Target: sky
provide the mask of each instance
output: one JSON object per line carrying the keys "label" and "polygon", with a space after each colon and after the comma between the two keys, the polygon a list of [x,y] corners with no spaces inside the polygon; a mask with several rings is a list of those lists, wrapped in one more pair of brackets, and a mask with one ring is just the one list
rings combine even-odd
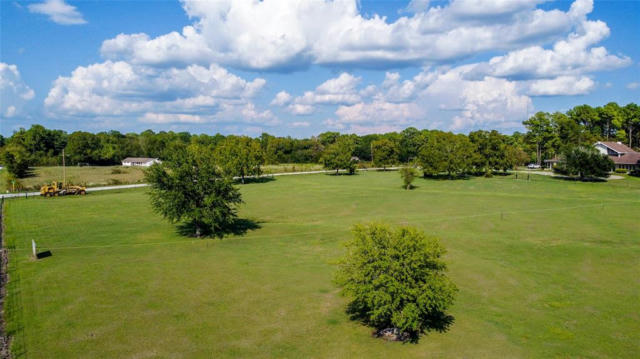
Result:
{"label": "sky", "polygon": [[52,0],[28,1],[0,0],[0,134],[7,136],[19,128],[37,124],[64,130],[140,132],[147,129],[258,136],[262,132],[283,136],[308,137],[326,131],[361,134],[400,131],[408,126],[465,133],[479,129],[496,129],[504,133],[523,130],[522,121],[537,111],[565,111],[579,104],[598,106],[613,101],[623,104],[640,101],[640,1],[461,0],[363,1],[351,0],[140,0],[86,1]]}

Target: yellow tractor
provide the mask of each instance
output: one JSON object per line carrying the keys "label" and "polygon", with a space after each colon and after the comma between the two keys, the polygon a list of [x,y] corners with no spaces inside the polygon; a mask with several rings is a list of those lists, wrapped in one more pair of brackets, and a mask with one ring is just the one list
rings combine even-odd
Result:
{"label": "yellow tractor", "polygon": [[54,181],[49,185],[45,185],[41,187],[40,191],[40,195],[46,197],[58,196],[69,195],[86,195],[86,187],[71,185],[63,185],[63,183]]}

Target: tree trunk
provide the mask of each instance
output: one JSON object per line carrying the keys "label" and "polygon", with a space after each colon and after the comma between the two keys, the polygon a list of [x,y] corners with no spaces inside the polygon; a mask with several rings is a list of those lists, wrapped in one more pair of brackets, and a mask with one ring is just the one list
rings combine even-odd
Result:
{"label": "tree trunk", "polygon": [[242,184],[245,184],[245,179],[244,172],[241,176],[241,180]]}
{"label": "tree trunk", "polygon": [[541,163],[541,151],[540,144],[538,141],[537,146],[537,164],[540,165]]}
{"label": "tree trunk", "polygon": [[195,221],[195,227],[196,227],[195,231],[195,235],[198,239],[199,238],[201,237],[201,229],[199,224],[198,221]]}

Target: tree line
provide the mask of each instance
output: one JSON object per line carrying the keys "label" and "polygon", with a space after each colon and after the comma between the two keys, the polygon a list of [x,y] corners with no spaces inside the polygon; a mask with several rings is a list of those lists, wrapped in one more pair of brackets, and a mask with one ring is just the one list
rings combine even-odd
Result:
{"label": "tree line", "polygon": [[179,147],[197,145],[210,149],[224,166],[226,173],[241,177],[260,173],[260,165],[284,163],[322,163],[329,169],[355,171],[358,162],[368,162],[377,167],[388,167],[397,164],[415,164],[422,167],[425,175],[475,173],[488,173],[495,170],[506,170],[531,161],[540,163],[545,159],[552,158],[577,146],[589,146],[599,140],[613,140],[623,142],[634,148],[640,147],[640,106],[632,102],[622,107],[613,102],[601,107],[577,106],[564,113],[558,112],[553,113],[539,112],[524,122],[527,133],[516,132],[508,136],[495,131],[474,131],[466,135],[434,130],[421,130],[411,127],[399,132],[363,135],[327,132],[308,138],[279,137],[264,133],[258,137],[212,135],[183,132],[145,130],[140,133],[123,133],[116,131],[93,133],[82,131],[70,133],[37,125],[17,130],[9,137],[0,136],[0,163],[18,178],[25,175],[29,167],[58,165],[62,164],[62,149],[68,165],[117,165],[126,157],[146,157],[166,159]]}

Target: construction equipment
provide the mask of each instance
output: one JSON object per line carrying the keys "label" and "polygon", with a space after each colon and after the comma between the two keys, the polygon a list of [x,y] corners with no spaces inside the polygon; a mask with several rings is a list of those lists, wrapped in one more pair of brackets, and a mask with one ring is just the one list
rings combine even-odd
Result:
{"label": "construction equipment", "polygon": [[82,186],[70,185],[66,183],[66,172],[64,148],[62,151],[62,158],[63,182],[54,181],[49,185],[45,185],[41,187],[40,191],[40,195],[46,197],[60,196],[69,195],[86,195],[86,187]]}
{"label": "construction equipment", "polygon": [[49,185],[45,185],[41,187],[40,191],[40,195],[46,197],[58,196],[71,195],[86,195],[86,187],[81,186],[69,185],[63,185],[63,183],[54,181]]}

